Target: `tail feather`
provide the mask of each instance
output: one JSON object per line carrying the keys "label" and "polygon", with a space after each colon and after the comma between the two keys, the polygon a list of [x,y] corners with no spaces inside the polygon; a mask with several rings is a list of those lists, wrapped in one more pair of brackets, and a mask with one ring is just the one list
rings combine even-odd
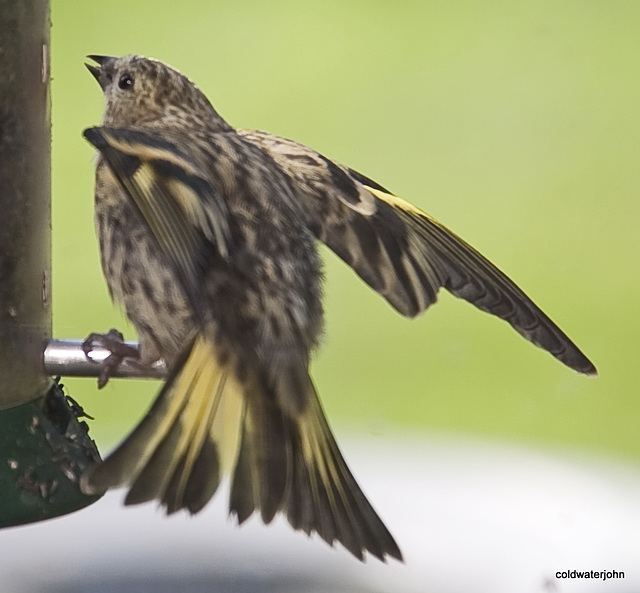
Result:
{"label": "tail feather", "polygon": [[131,485],[133,479],[139,476],[150,461],[161,456],[157,452],[161,443],[166,440],[182,410],[186,402],[172,397],[172,393],[165,386],[146,415],[129,436],[105,461],[91,468],[82,476],[81,485],[84,492],[90,494],[103,492],[110,488],[116,488]]}
{"label": "tail feather", "polygon": [[183,357],[175,365],[176,370],[166,383],[148,413],[129,436],[103,463],[96,466],[83,476],[82,485],[84,492],[96,492],[120,486],[129,486],[125,504],[137,504],[158,498],[170,514],[184,507],[193,512],[200,510],[216,491],[223,470],[222,463],[228,463],[228,436],[233,423],[226,427],[220,425],[230,416],[229,408],[240,409],[242,394],[238,382],[229,379],[229,371],[221,366],[210,343],[202,339],[198,339],[186,348]]}
{"label": "tail feather", "polygon": [[[383,560],[386,553],[401,560],[401,553],[392,537],[383,523],[377,517],[371,505],[357,484],[344,459],[331,432],[321,408],[319,400],[315,397],[311,410],[320,431],[305,431],[302,436],[309,435],[309,439],[303,439],[305,455],[308,464],[319,467],[317,483],[325,487],[329,506],[322,505],[322,496],[318,501],[318,507],[326,516],[325,522],[334,522],[336,531],[333,538],[342,542],[354,555],[358,556],[358,550],[365,549],[378,558]],[[318,493],[323,493],[321,488]]]}
{"label": "tail feather", "polygon": [[[387,555],[402,560],[401,553],[395,541],[363,493],[346,465],[328,425],[311,381],[309,382],[310,391],[305,411],[297,418],[286,416],[271,400],[262,398],[251,402],[246,414],[242,432],[242,442],[231,491],[230,509],[242,523],[254,510],[260,509],[264,521],[269,522],[277,510],[283,512],[293,527],[309,534],[316,531],[329,545],[337,541],[362,561],[365,550],[383,561]],[[272,439],[272,428],[285,436],[281,439]]]}
{"label": "tail feather", "polygon": [[174,513],[184,507],[192,514],[199,512],[216,492],[222,478],[217,445],[210,440],[204,440],[198,455],[191,466],[187,465],[185,458],[182,459],[171,478],[164,492],[162,500],[167,509],[168,514]]}
{"label": "tail feather", "polygon": [[[157,498],[170,514],[184,508],[193,513],[198,512],[215,493],[224,474],[231,475],[230,510],[241,523],[255,512],[268,524],[278,512],[285,514],[293,527],[309,534],[316,532],[331,545],[337,541],[361,560],[366,551],[383,560],[387,556],[402,559],[399,548],[355,481],[340,452],[325,418],[311,380],[279,381],[277,387],[303,389],[303,394],[276,394],[265,389],[261,382],[250,378],[240,381],[229,358],[219,356],[210,340],[198,336],[185,351],[147,415],[125,441],[102,463],[83,476],[82,487],[85,492],[96,492],[119,486],[129,486],[125,504],[137,504]],[[296,400],[300,405],[283,405]]]}

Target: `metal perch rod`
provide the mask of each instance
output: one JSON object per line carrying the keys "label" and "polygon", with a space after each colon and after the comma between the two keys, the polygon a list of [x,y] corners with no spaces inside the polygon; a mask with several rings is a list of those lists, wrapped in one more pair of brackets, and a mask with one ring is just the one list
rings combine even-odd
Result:
{"label": "metal perch rod", "polygon": [[[77,339],[50,339],[47,344],[44,353],[44,367],[47,375],[54,376],[97,377],[100,367],[100,363],[108,357],[110,353],[107,349],[96,347],[87,356],[82,348],[83,340]],[[157,362],[150,366],[143,365],[132,359],[125,358],[110,376],[117,378],[129,378],[162,379],[166,377],[167,371],[165,362]],[[137,349],[138,342],[128,341],[125,343]]]}

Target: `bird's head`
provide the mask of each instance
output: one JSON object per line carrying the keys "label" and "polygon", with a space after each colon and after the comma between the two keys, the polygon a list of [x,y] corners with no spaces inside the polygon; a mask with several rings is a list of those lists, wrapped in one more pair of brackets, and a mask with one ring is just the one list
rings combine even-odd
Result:
{"label": "bird's head", "polygon": [[228,127],[196,85],[179,71],[160,61],[136,55],[129,55],[119,58],[96,55],[87,56],[99,65],[85,64],[101,86],[105,97],[104,125],[115,127],[182,128],[187,127],[194,131],[202,127]]}

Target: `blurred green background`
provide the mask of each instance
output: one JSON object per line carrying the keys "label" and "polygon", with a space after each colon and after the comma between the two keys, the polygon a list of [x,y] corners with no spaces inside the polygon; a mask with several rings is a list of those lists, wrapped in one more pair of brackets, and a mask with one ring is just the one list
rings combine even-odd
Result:
{"label": "blurred green background", "polygon": [[[640,114],[640,3],[634,0],[502,1],[270,1],[94,2],[52,1],[54,257],[54,325],[56,337],[84,337],[90,332],[120,327],[131,340],[136,336],[110,301],[101,274],[93,225],[93,150],[81,139],[81,130],[101,120],[102,93],[83,65],[84,55],[140,53],[167,61],[198,83],[222,115],[235,126],[260,128],[299,140],[372,177],[441,220],[502,268],[572,337],[599,368],[599,378],[580,377],[522,339],[505,324],[444,293],[439,303],[416,322],[400,317],[326,249],[326,339],[312,370],[333,425],[371,435],[447,431],[546,446],[566,446],[640,460],[640,398],[637,375],[639,274]],[[94,417],[92,432],[104,450],[125,434],[145,410],[159,385],[154,382],[114,380],[100,393],[92,380],[66,379],[69,391]]]}

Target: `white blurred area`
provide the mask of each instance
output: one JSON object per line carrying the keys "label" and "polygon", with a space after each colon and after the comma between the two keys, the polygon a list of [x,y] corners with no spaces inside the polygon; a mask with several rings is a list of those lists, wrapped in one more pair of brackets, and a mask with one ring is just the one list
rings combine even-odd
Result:
{"label": "white blurred area", "polygon": [[[111,493],[89,508],[54,520],[0,531],[0,592],[5,593],[212,593],[293,592],[310,593],[577,593],[640,592],[640,468],[601,458],[591,459],[581,454],[541,451],[457,437],[408,438],[387,436],[367,439],[340,439],[352,470],[402,548],[406,563],[357,562],[343,549],[293,531],[282,518],[265,528],[255,516],[239,529],[227,516],[225,490],[199,515],[166,517],[152,504],[127,509],[121,506],[122,492]],[[625,579],[555,579],[556,571],[624,571]]]}

